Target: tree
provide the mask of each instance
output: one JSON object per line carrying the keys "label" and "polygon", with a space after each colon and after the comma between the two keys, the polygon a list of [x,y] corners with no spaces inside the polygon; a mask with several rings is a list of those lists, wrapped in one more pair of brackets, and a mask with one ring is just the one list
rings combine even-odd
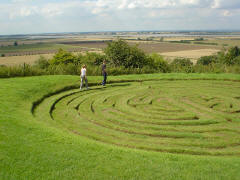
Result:
{"label": "tree", "polygon": [[18,42],[16,40],[14,43],[14,46],[18,46]]}
{"label": "tree", "polygon": [[81,62],[85,64],[94,65],[98,65],[102,64],[102,63],[106,58],[106,56],[104,55],[93,52],[87,52],[85,56],[81,55],[77,57],[80,57],[81,58]]}
{"label": "tree", "polygon": [[236,45],[235,47],[231,47],[228,51],[225,57],[225,62],[224,63],[228,65],[231,65],[235,64],[234,59],[240,55],[240,50]]}
{"label": "tree", "polygon": [[135,45],[136,46],[131,47],[130,45],[129,53],[126,60],[123,65],[126,67],[138,68],[142,68],[145,64],[146,66],[146,57],[144,52]]}
{"label": "tree", "polygon": [[59,64],[77,63],[77,57],[71,53],[66,51],[62,49],[59,49],[57,53],[54,55],[53,59],[50,60],[50,64],[58,65]]}
{"label": "tree", "polygon": [[136,46],[131,46],[125,41],[121,39],[118,39],[118,40],[110,42],[107,47],[107,48],[104,49],[104,51],[107,57],[112,64],[116,66],[123,66],[127,68],[131,67],[134,68],[139,68],[143,67],[146,61],[146,57],[144,52],[135,45]]}
{"label": "tree", "polygon": [[123,64],[123,63],[127,57],[129,52],[129,47],[126,41],[124,41],[120,39],[119,39],[116,41],[109,42],[107,48],[104,49],[104,51],[107,57],[115,66],[119,66]]}

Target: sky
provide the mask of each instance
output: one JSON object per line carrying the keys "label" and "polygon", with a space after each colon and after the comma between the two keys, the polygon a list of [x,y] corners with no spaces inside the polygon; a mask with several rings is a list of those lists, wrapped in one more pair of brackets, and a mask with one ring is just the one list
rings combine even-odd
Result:
{"label": "sky", "polygon": [[0,35],[15,34],[43,33],[64,32],[85,32],[108,31],[135,31],[150,30],[161,31],[194,30],[240,30],[240,0],[0,0]]}

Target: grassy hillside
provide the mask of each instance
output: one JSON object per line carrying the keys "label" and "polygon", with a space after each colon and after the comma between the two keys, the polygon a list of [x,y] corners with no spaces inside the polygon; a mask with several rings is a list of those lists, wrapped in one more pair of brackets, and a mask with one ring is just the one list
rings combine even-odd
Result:
{"label": "grassy hillside", "polygon": [[[217,111],[224,110],[231,112],[238,111],[239,99],[234,100],[231,108],[229,104],[229,97],[238,97],[240,76],[229,74],[156,74],[152,75],[137,75],[109,77],[110,84],[105,88],[96,85],[101,81],[102,77],[89,77],[92,90],[79,92],[77,88],[79,84],[79,76],[47,76],[22,78],[0,79],[0,170],[0,179],[149,179],[212,179],[238,179],[240,164],[239,151],[234,150],[240,146],[238,142],[239,136],[239,114],[227,114],[231,121],[223,120],[220,114],[216,114]],[[216,134],[207,131],[212,129],[211,123],[205,126],[196,126],[192,131],[205,131],[200,138],[196,139],[201,144],[200,148],[201,152],[206,151],[211,155],[188,153],[182,153],[156,152],[152,150],[140,150],[142,146],[152,147],[150,142],[155,141],[153,137],[148,138],[144,135],[111,132],[99,127],[89,126],[87,122],[77,118],[71,108],[64,106],[67,102],[74,107],[79,103],[73,105],[77,95],[87,99],[78,111],[94,121],[105,119],[98,114],[103,107],[112,106],[115,100],[119,100],[114,108],[119,108],[126,106],[124,98],[131,98],[134,94],[142,96],[142,89],[153,89],[153,92],[147,91],[145,100],[133,99],[129,101],[132,106],[135,101],[136,108],[126,109],[128,117],[133,113],[137,113],[143,117],[143,109],[136,109],[140,103],[148,103],[149,97],[159,97],[159,90],[163,92],[160,96],[168,96],[172,99],[176,96],[184,95],[192,100],[199,100],[196,95],[216,96],[225,98],[226,101],[216,99],[213,103],[228,104],[229,106],[224,107],[216,105],[213,109],[211,122],[214,120],[220,122],[221,127],[215,127],[215,131],[224,128],[230,131],[220,131]],[[160,134],[168,128],[174,128],[181,131],[189,131],[182,135],[187,136],[185,144],[187,142],[186,150],[190,147],[190,143],[196,144],[196,141],[189,141],[189,133],[191,129],[187,126],[171,126],[164,126]],[[140,127],[147,127],[147,133],[154,133],[154,127],[147,125],[130,123],[128,127],[135,132],[144,132]],[[216,147],[224,141],[228,151],[237,153],[226,153],[224,147],[215,149],[220,153],[215,153],[205,143],[211,143]],[[161,146],[160,141],[157,148],[165,148],[170,147],[176,142],[169,138],[169,142]],[[134,147],[124,147],[119,144],[124,143],[130,146],[132,140],[137,140]],[[192,114],[184,111],[182,115],[192,118]],[[210,105],[206,102],[199,102],[204,107]],[[184,125],[195,120],[187,119]],[[126,123],[120,117],[118,123]],[[104,98],[112,97],[103,103]],[[154,100],[152,105],[159,107]],[[118,98],[114,95],[124,93]],[[71,93],[76,93],[69,96],[62,97]],[[231,142],[236,146],[230,147]],[[192,86],[193,92],[190,87],[183,89],[188,86]],[[205,121],[200,117],[198,121]],[[112,136],[105,136],[108,132]],[[126,82],[130,80],[139,82]],[[174,110],[172,105],[169,110]],[[183,144],[178,144],[181,149]],[[193,109],[194,105],[188,105]],[[122,124],[117,128],[123,128]],[[90,135],[96,137],[90,139]],[[118,103],[124,102],[122,106]],[[54,119],[50,117],[51,112]],[[160,137],[159,141],[165,139]],[[104,137],[108,142],[103,141]],[[140,143],[150,141],[145,144]],[[142,80],[148,80],[141,83]],[[127,91],[131,86],[131,90]],[[67,116],[75,116],[70,118]],[[228,127],[224,126],[228,123]]]}

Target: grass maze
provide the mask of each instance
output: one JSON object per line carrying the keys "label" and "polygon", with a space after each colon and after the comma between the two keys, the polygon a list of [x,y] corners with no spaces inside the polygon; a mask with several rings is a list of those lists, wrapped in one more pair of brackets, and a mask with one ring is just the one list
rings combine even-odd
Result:
{"label": "grass maze", "polygon": [[239,82],[227,81],[203,80],[180,80],[174,81],[162,80],[160,81],[151,81],[111,84],[107,88],[97,87],[93,87],[88,91],[80,91],[75,89],[53,95],[45,99],[33,111],[36,119],[40,121],[45,121],[50,125],[71,133],[82,136],[97,141],[124,147],[153,151],[197,155],[209,155],[220,156],[224,155],[233,156],[240,156],[240,87]]}

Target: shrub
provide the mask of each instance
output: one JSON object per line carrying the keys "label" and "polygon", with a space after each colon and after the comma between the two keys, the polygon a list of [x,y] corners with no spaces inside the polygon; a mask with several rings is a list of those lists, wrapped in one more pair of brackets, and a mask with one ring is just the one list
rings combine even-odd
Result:
{"label": "shrub", "polygon": [[0,78],[3,78],[8,77],[8,68],[4,65],[0,65]]}
{"label": "shrub", "polygon": [[50,61],[50,64],[58,65],[60,64],[64,64],[73,63],[77,64],[79,59],[74,55],[73,54],[62,49],[59,49],[58,51]]}
{"label": "shrub", "polygon": [[34,66],[40,68],[40,69],[44,69],[49,68],[47,67],[51,64],[49,62],[45,57],[41,56],[40,57],[37,61],[34,62]]}
{"label": "shrub", "polygon": [[202,56],[204,57],[200,57],[197,62],[198,65],[208,65],[212,63],[216,63],[217,62],[216,57],[217,56]]}
{"label": "shrub", "polygon": [[[90,75],[94,76],[101,75],[102,75],[101,67],[99,66],[90,66],[92,65],[89,66],[88,64],[87,69],[87,74]],[[80,72],[79,73],[80,75]]]}
{"label": "shrub", "polygon": [[193,64],[190,59],[180,58],[176,58],[176,60],[175,58],[171,64],[170,63],[171,69],[171,71],[176,72],[181,72],[192,73],[194,72],[193,65]]}
{"label": "shrub", "polygon": [[236,62],[235,63],[236,57],[240,56],[240,50],[236,45],[235,47],[231,47],[228,51],[225,57],[224,62],[225,64],[230,65],[234,65]]}
{"label": "shrub", "polygon": [[17,66],[9,66],[11,67],[5,66],[0,66],[0,77],[3,78],[11,77],[24,76],[28,76],[43,75],[48,73],[46,72],[48,71],[37,68],[35,68],[32,66],[25,64]]}
{"label": "shrub", "polygon": [[216,63],[224,64],[225,60],[225,57],[226,51],[224,48],[223,50],[217,53],[216,58]]}
{"label": "shrub", "polygon": [[147,55],[147,60],[146,65],[147,65],[151,68],[155,70],[159,70],[161,72],[165,72],[163,73],[170,72],[170,68],[168,64],[164,59],[163,57],[158,54],[154,53],[155,54],[152,54],[148,56]]}
{"label": "shrub", "polygon": [[171,65],[184,67],[185,65],[185,67],[190,66],[194,65],[193,64],[190,59],[182,58],[177,58],[175,59],[174,59],[172,63],[171,64]]}
{"label": "shrub", "polygon": [[47,71],[49,74],[56,75],[60,74],[67,75],[79,75],[80,73],[80,71],[81,67],[77,65],[73,64],[75,63],[70,63],[68,64],[61,64],[55,65],[51,64],[48,68]]}
{"label": "shrub", "polygon": [[204,41],[204,38],[202,37],[198,37],[200,38],[195,38],[194,41]]}
{"label": "shrub", "polygon": [[63,66],[64,74],[73,75],[79,75],[79,71],[80,73],[79,69],[81,69],[80,66],[78,66],[72,63],[70,63],[66,65],[61,65]]}
{"label": "shrub", "polygon": [[233,61],[235,65],[240,65],[240,56],[238,56],[234,58]]}
{"label": "shrub", "polygon": [[226,68],[221,64],[207,64],[209,65],[196,64],[193,69],[194,69],[193,72],[200,73],[221,73],[225,72]]}

